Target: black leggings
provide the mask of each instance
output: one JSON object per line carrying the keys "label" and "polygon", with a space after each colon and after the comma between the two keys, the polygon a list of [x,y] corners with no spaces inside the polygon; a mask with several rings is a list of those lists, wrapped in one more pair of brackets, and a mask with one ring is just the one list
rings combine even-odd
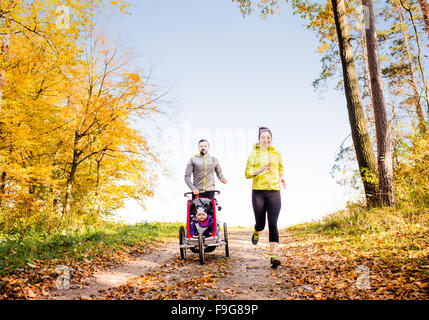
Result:
{"label": "black leggings", "polygon": [[266,212],[268,217],[269,237],[269,242],[279,242],[279,238],[277,226],[277,222],[279,215],[281,207],[281,200],[280,191],[276,190],[252,190],[252,204],[255,216],[255,222],[256,220],[255,229],[257,232],[264,230],[266,221]]}

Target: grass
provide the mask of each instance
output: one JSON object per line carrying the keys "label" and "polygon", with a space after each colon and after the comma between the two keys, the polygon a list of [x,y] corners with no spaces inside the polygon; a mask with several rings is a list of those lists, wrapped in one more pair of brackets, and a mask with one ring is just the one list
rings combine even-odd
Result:
{"label": "grass", "polygon": [[128,225],[105,221],[101,221],[94,225],[85,226],[58,233],[53,233],[49,234],[38,232],[28,234],[24,237],[20,237],[8,234],[0,234],[0,278],[9,275],[33,265],[37,262],[44,261],[54,261],[58,263],[65,261],[79,261],[101,255],[108,255],[125,248],[129,248],[133,247],[137,250],[142,250],[155,241],[160,241],[177,236],[179,228],[179,223],[140,223],[133,225]]}
{"label": "grass", "polygon": [[316,242],[323,242],[326,248],[344,254],[357,253],[363,256],[372,257],[377,257],[389,262],[403,264],[411,263],[417,266],[423,267],[425,274],[427,272],[429,253],[429,209],[425,208],[404,209],[382,208],[369,209],[354,205],[346,209],[327,216],[321,220],[296,225],[287,228],[299,237],[307,239],[311,238]]}

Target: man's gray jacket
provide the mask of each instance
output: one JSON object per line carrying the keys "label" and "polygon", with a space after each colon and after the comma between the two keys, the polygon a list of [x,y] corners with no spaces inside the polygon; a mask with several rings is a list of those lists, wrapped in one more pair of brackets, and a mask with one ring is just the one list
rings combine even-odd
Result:
{"label": "man's gray jacket", "polygon": [[[186,168],[185,177],[185,181],[188,186],[192,191],[196,189],[201,192],[211,191],[215,190],[215,185],[214,172],[216,172],[217,176],[220,180],[224,179],[221,168],[217,159],[209,154],[207,154],[203,157],[199,154],[195,154],[189,161]],[[193,175],[193,182],[191,182],[191,175]]]}

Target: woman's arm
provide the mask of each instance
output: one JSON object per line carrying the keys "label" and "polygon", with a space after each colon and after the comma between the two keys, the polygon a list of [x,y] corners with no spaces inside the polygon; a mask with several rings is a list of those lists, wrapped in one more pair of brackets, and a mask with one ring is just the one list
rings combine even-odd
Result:
{"label": "woman's arm", "polygon": [[254,164],[253,162],[252,155],[251,153],[248,157],[246,166],[245,171],[245,175],[246,179],[254,178],[253,177]]}
{"label": "woman's arm", "polygon": [[248,159],[245,172],[245,177],[248,179],[252,178],[258,175],[267,170],[270,170],[270,165],[268,164],[258,169],[256,169],[256,165],[254,159],[255,155],[252,153],[251,153],[248,158]]}
{"label": "woman's arm", "polygon": [[270,165],[268,164],[266,165],[265,165],[259,169],[253,172],[253,176],[256,176],[260,174],[265,171],[270,170]]}
{"label": "woman's arm", "polygon": [[282,158],[280,154],[279,155],[279,165],[278,163],[279,170],[280,182],[281,182],[284,189],[286,189],[286,184],[284,176],[284,171],[283,167]]}

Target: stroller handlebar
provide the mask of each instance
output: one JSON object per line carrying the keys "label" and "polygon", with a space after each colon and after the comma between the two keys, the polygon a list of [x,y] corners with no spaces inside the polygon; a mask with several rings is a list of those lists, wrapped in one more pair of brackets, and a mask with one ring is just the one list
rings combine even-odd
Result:
{"label": "stroller handlebar", "polygon": [[[191,195],[194,193],[192,192],[186,192],[185,194],[184,192],[184,197],[188,197],[186,196]],[[209,192],[215,192],[215,194],[220,194],[220,191],[218,190],[212,190]]]}

